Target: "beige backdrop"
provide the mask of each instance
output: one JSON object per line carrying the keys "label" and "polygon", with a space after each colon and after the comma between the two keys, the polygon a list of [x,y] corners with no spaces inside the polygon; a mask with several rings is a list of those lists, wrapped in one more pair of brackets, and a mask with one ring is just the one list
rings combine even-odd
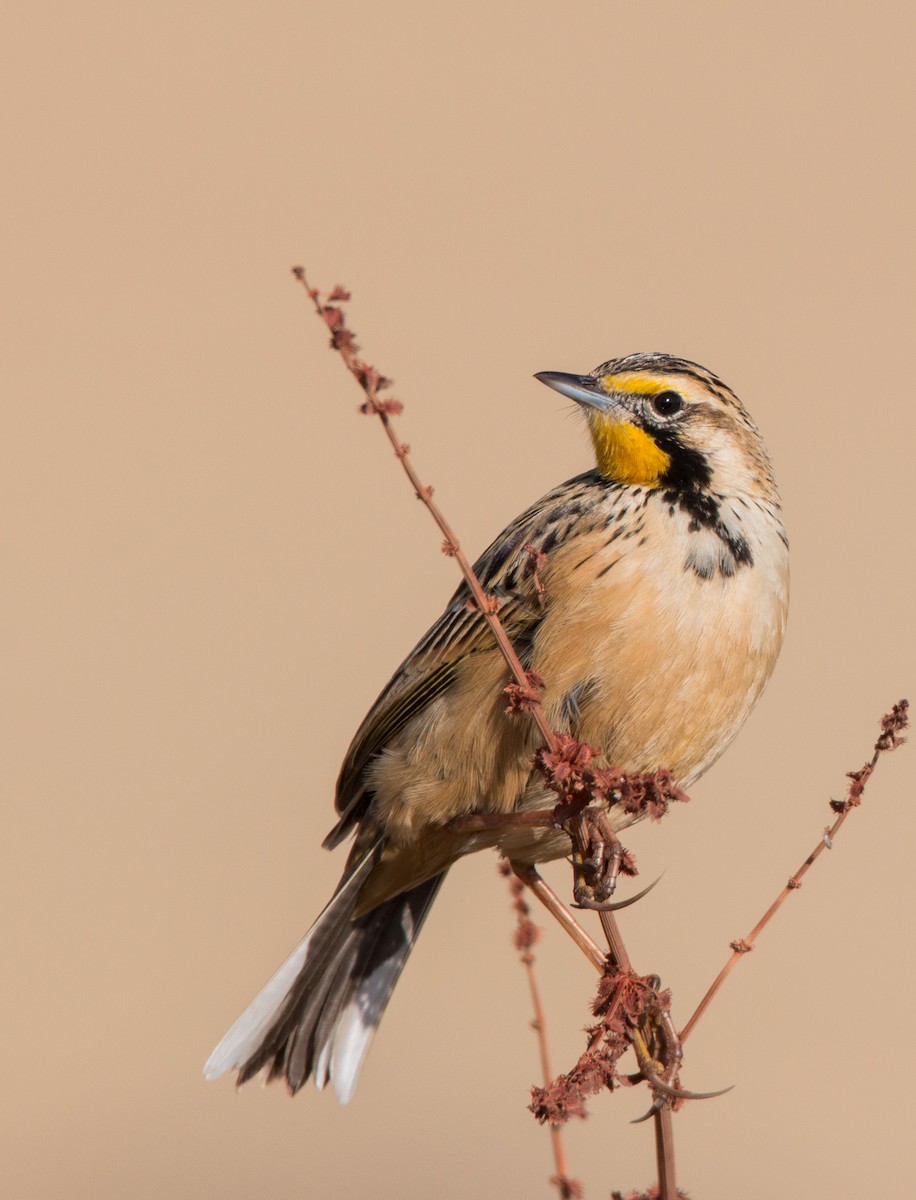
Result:
{"label": "beige backdrop", "polygon": [[[788,641],[771,688],[735,746],[669,822],[631,831],[645,878],[666,871],[661,887],[624,921],[637,965],[661,972],[684,1019],[726,955],[816,840],[847,771],[865,760],[881,713],[913,687],[912,555],[914,217],[912,7],[886,5],[352,2],[23,4],[4,34],[5,188],[3,766],[3,1179],[17,1198],[548,1196],[549,1140],[524,1109],[537,1069],[524,979],[511,951],[507,896],[490,857],[461,864],[445,889],[383,1025],[355,1102],[203,1082],[200,1067],[213,1044],[328,898],[342,859],[322,852],[338,761],[367,705],[455,586],[454,568],[371,424],[287,268],[303,260],[319,283],[353,288],[352,320],[370,357],[397,380],[406,437],[469,549],[477,552],[523,505],[590,462],[572,407],[530,379],[538,369],[585,371],[611,355],[658,348],[702,361],[735,386],[760,422],[776,460],[793,542],[793,604]],[[681,1181],[697,1199],[912,1194],[911,1093],[916,746],[883,762],[864,808],[740,971],[690,1043],[685,1083],[702,1090],[737,1084],[728,1097],[692,1106],[677,1121]],[[601,1097],[569,1137],[572,1168],[595,1198],[654,1177],[650,1126],[626,1123],[647,1106],[643,1092]],[[557,1067],[575,1061],[593,982],[586,964],[552,930],[540,956]]]}

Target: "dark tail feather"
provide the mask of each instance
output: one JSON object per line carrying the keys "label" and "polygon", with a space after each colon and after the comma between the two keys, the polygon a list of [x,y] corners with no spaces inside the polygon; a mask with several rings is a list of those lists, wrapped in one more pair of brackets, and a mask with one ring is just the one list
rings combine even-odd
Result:
{"label": "dark tail feather", "polygon": [[366,857],[343,883],[310,931],[217,1046],[204,1068],[208,1080],[236,1068],[240,1085],[265,1068],[268,1080],[283,1076],[293,1094],[313,1075],[319,1089],[331,1079],[340,1102],[346,1103],[353,1095],[367,1050],[398,978],[445,874],[432,878],[354,920],[352,914],[358,893],[375,860],[374,852]]}

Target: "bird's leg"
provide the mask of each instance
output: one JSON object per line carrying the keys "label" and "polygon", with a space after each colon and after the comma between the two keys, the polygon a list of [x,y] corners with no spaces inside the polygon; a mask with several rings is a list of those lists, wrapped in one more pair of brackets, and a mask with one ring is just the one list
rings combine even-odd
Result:
{"label": "bird's leg", "polygon": [[571,807],[562,803],[549,810],[517,811],[502,813],[468,813],[454,818],[447,824],[450,830],[459,833],[475,833],[516,828],[559,828],[568,834],[573,846],[571,860],[574,870],[574,899],[576,907],[601,911],[626,906],[609,904],[609,898],[614,892],[620,872],[636,874],[628,863],[626,851],[615,832],[607,811],[595,805],[571,811]]}
{"label": "bird's leg", "polygon": [[646,981],[650,989],[647,1003],[637,1025],[632,1029],[632,1041],[641,1073],[658,1090],[670,1096],[680,1095],[673,1086],[683,1061],[682,1045],[669,1012],[658,1001],[657,994],[662,982],[656,976],[649,976]]}
{"label": "bird's leg", "polygon": [[576,904],[581,908],[600,909],[613,893],[624,859],[624,849],[612,826],[607,811],[597,807],[587,807],[570,819],[568,828],[574,844],[573,865],[575,874],[574,895]]}
{"label": "bird's leg", "polygon": [[725,1094],[730,1088],[701,1093],[686,1091],[677,1086],[677,1078],[683,1062],[682,1043],[669,1011],[657,998],[661,980],[650,975],[645,981],[650,989],[643,1012],[632,1023],[630,1036],[640,1073],[632,1078],[633,1083],[640,1079],[647,1081],[654,1097],[652,1106],[644,1116],[637,1119],[636,1124],[661,1111],[671,1101],[709,1099]]}
{"label": "bird's leg", "polygon": [[672,1084],[677,1077],[683,1061],[683,1050],[681,1041],[669,1011],[664,1008],[661,1007],[653,1014],[662,1048],[662,1055],[666,1064],[664,1079],[668,1084]]}
{"label": "bird's leg", "polygon": [[452,831],[462,833],[482,832],[507,828],[528,827],[538,827],[547,828],[558,825],[554,809],[532,811],[518,811],[487,813],[467,813],[454,818],[448,822],[448,828]]}
{"label": "bird's leg", "polygon": [[653,1093],[653,1102],[647,1113],[637,1119],[639,1123],[660,1112],[675,1099],[687,1096],[676,1088],[675,1083],[683,1057],[680,1041],[669,1017],[666,1025],[662,1007],[654,1001],[660,982],[656,977],[648,977],[645,982],[652,989],[642,1012],[636,1020],[631,1020],[630,1040],[636,1056],[639,1072],[631,1081],[645,1080]]}
{"label": "bird's leg", "polygon": [[573,843],[572,862],[575,876],[574,898],[577,907],[594,910],[611,909],[616,906],[606,903],[614,892],[620,871],[636,874],[627,864],[626,852],[615,832],[607,811],[599,807],[592,806],[570,811],[572,806],[561,803],[549,810],[513,811],[502,813],[468,813],[454,818],[447,824],[450,830],[459,833],[474,833],[515,828],[558,828],[566,832]]}
{"label": "bird's leg", "polygon": [[599,973],[605,973],[607,959],[606,955],[574,918],[545,881],[533,865],[509,860],[512,871],[544,906],[583,952]]}

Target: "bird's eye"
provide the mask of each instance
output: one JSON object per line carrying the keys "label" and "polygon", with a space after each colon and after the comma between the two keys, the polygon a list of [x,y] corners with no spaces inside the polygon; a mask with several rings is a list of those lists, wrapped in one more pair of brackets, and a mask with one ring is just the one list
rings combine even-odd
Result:
{"label": "bird's eye", "polygon": [[673,416],[683,408],[684,402],[680,394],[672,390],[666,390],[652,397],[651,402],[653,408],[658,415],[665,417]]}

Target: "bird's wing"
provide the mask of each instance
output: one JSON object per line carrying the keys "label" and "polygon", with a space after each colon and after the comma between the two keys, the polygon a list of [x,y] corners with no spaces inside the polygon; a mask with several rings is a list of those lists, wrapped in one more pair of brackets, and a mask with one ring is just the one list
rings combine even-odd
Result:
{"label": "bird's wing", "polygon": [[[337,845],[361,818],[370,800],[365,789],[365,770],[370,762],[415,715],[448,689],[463,662],[471,655],[495,649],[494,638],[482,614],[471,604],[468,586],[462,583],[445,610],[393,676],[364,719],[346,755],[338,779],[335,805],[341,819],[323,843],[329,847]],[[475,564],[475,572],[486,592],[499,597],[499,618],[524,661],[524,652],[544,614],[535,561],[527,547],[548,548],[568,519],[570,496],[595,484],[595,473],[589,472],[562,485],[516,519],[492,544]]]}
{"label": "bird's wing", "polygon": [[[495,650],[495,640],[479,610],[467,608],[470,592],[464,587],[458,591],[447,609],[397,671],[370,710],[356,734],[343,762],[337,784],[335,804],[341,819],[325,840],[327,847],[337,845],[362,816],[368,801],[364,785],[364,769],[413,717],[449,688],[463,662],[472,654]],[[518,652],[522,653],[542,615],[519,595],[501,596],[499,616]],[[491,584],[485,583],[486,591],[499,593]]]}

